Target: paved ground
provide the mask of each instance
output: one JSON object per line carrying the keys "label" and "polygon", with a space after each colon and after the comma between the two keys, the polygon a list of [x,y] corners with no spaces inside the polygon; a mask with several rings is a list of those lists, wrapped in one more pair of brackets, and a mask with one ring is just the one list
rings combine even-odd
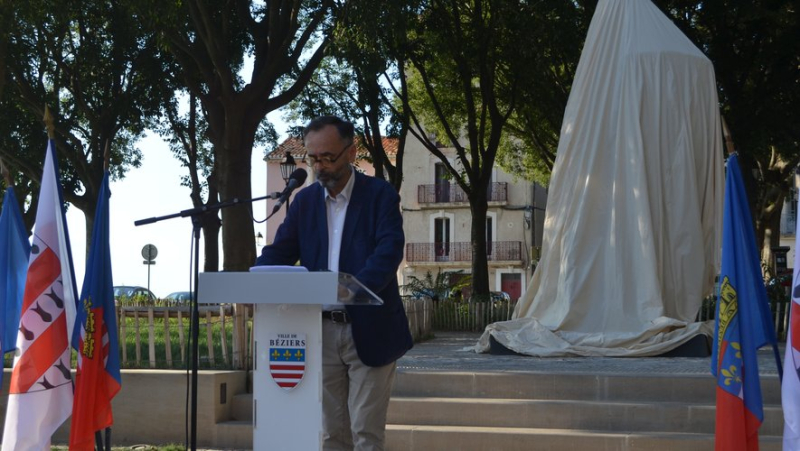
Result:
{"label": "paved ground", "polygon": [[[610,357],[591,357],[547,358],[507,355],[478,354],[464,349],[473,347],[481,333],[447,332],[437,332],[435,338],[418,344],[402,358],[398,362],[398,369],[408,371],[522,371],[560,373],[627,374],[710,374],[710,357],[702,358],[676,357],[644,357],[632,358]],[[772,349],[766,346],[759,351],[759,370],[762,375],[778,375],[777,367]],[[778,351],[783,360],[783,343]]]}

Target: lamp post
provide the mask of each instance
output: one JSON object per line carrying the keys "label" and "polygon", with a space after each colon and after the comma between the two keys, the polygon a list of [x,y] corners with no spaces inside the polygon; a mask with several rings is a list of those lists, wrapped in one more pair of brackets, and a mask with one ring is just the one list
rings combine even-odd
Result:
{"label": "lamp post", "polygon": [[[287,185],[291,175],[296,168],[296,163],[289,149],[286,149],[285,155],[280,164],[281,175],[285,183]],[[287,213],[288,212],[289,202],[286,202]]]}

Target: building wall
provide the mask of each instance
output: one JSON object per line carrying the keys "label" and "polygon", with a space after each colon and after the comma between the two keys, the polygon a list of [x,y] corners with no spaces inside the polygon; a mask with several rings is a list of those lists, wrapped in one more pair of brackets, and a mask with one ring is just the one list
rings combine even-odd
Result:
{"label": "building wall", "polygon": [[[268,156],[265,160],[266,172],[266,193],[280,192],[284,189],[285,184],[280,171],[280,159],[270,159]],[[256,224],[256,231],[263,233],[264,240],[261,245],[273,243],[276,230],[286,217],[286,204],[279,211],[264,224],[260,225]],[[308,165],[299,158],[296,158],[296,167],[305,169],[308,173],[308,177],[305,182],[304,186],[308,186],[315,181],[314,173]],[[357,170],[369,175],[374,175],[374,169],[371,164],[363,160],[361,160],[356,163]],[[254,211],[254,215],[257,220],[265,217],[273,210],[276,200],[267,200],[266,205],[266,211],[261,213]]]}
{"label": "building wall", "polygon": [[[522,261],[507,263],[490,262],[490,286],[492,290],[501,291],[503,274],[520,274],[521,294],[524,294],[531,271],[530,259],[532,248],[541,245],[541,232],[543,227],[545,190],[539,186],[537,194],[532,183],[522,180],[517,180],[497,167],[493,171],[493,182],[507,183],[507,202],[490,202],[488,216],[492,218],[494,232],[492,242],[522,242]],[[468,203],[419,203],[418,198],[418,186],[435,184],[435,166],[440,160],[429,152],[418,140],[409,135],[405,150],[403,184],[401,188],[401,199],[407,243],[432,243],[434,239],[433,230],[434,218],[445,216],[450,218],[452,224],[451,243],[471,243],[472,216]],[[439,271],[456,271],[471,272],[471,261],[437,263],[433,262],[417,263],[405,260],[401,266],[401,284],[406,284],[410,276],[422,278],[428,270],[435,276]],[[455,149],[443,147],[443,152],[455,167],[461,168],[456,159]],[[534,206],[538,203],[541,209],[538,213]]]}
{"label": "building wall", "polygon": [[[490,202],[488,216],[492,218],[493,226],[492,243],[521,242],[521,259],[517,261],[490,262],[490,288],[495,291],[502,291],[503,274],[519,274],[522,295],[525,291],[535,261],[541,244],[546,196],[546,189],[523,180],[518,180],[496,167],[493,172],[493,182],[507,183],[507,200],[503,202]],[[421,185],[433,185],[435,180],[435,166],[440,160],[426,149],[419,140],[410,135],[407,139],[404,156],[403,181],[400,193],[406,243],[434,243],[433,226],[435,218],[445,216],[451,219],[451,243],[471,243],[471,211],[467,202],[426,204],[418,202],[418,190]],[[404,259],[398,275],[400,284],[406,284],[410,276],[423,277],[428,270],[434,275],[441,271],[456,271],[471,272],[471,261],[444,262],[440,264],[433,262],[423,264],[409,263]],[[275,156],[265,158],[267,193],[280,192],[285,184],[281,176],[279,163],[282,159],[276,154],[283,151],[278,147]],[[264,231],[262,245],[271,243],[278,227],[285,217],[285,206],[264,225],[255,229]],[[295,148],[294,156],[298,168],[305,168],[310,173],[305,185],[314,183],[313,173],[302,160],[303,156]],[[375,175],[371,164],[364,160],[357,160],[357,169],[369,175]],[[456,152],[452,149],[442,149],[456,167],[460,167],[456,159]],[[272,211],[275,201],[267,201],[266,212],[254,215],[259,219]]]}
{"label": "building wall", "polygon": [[795,250],[797,219],[797,205],[800,189],[797,188],[800,186],[800,176],[795,175],[794,186],[786,197],[784,203],[781,214],[780,237],[780,245],[789,247],[790,248],[787,254],[787,263],[790,268],[794,268],[795,256]]}

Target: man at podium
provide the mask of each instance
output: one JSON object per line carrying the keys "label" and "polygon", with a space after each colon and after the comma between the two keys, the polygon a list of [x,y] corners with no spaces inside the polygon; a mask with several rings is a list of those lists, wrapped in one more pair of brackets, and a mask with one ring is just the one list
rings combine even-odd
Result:
{"label": "man at podium", "polygon": [[398,193],[385,181],[359,173],[352,166],[357,154],[353,124],[333,116],[324,116],[312,120],[303,131],[308,161],[318,181],[298,192],[283,223],[279,226],[273,244],[264,247],[255,265],[292,265],[297,262],[311,271],[326,270],[350,273],[384,301],[382,306],[333,305],[323,306],[323,450],[380,450],[384,448],[386,415],[396,368],[396,362],[413,344],[397,284],[397,271],[403,256],[404,237]]}

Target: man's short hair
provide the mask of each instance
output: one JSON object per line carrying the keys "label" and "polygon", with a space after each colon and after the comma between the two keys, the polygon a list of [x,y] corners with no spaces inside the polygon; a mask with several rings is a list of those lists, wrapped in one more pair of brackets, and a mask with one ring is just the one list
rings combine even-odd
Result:
{"label": "man's short hair", "polygon": [[340,136],[344,140],[352,142],[354,138],[355,131],[352,123],[335,116],[321,116],[310,121],[305,127],[303,131],[303,138],[304,140],[308,133],[318,131],[329,125],[335,126]]}

